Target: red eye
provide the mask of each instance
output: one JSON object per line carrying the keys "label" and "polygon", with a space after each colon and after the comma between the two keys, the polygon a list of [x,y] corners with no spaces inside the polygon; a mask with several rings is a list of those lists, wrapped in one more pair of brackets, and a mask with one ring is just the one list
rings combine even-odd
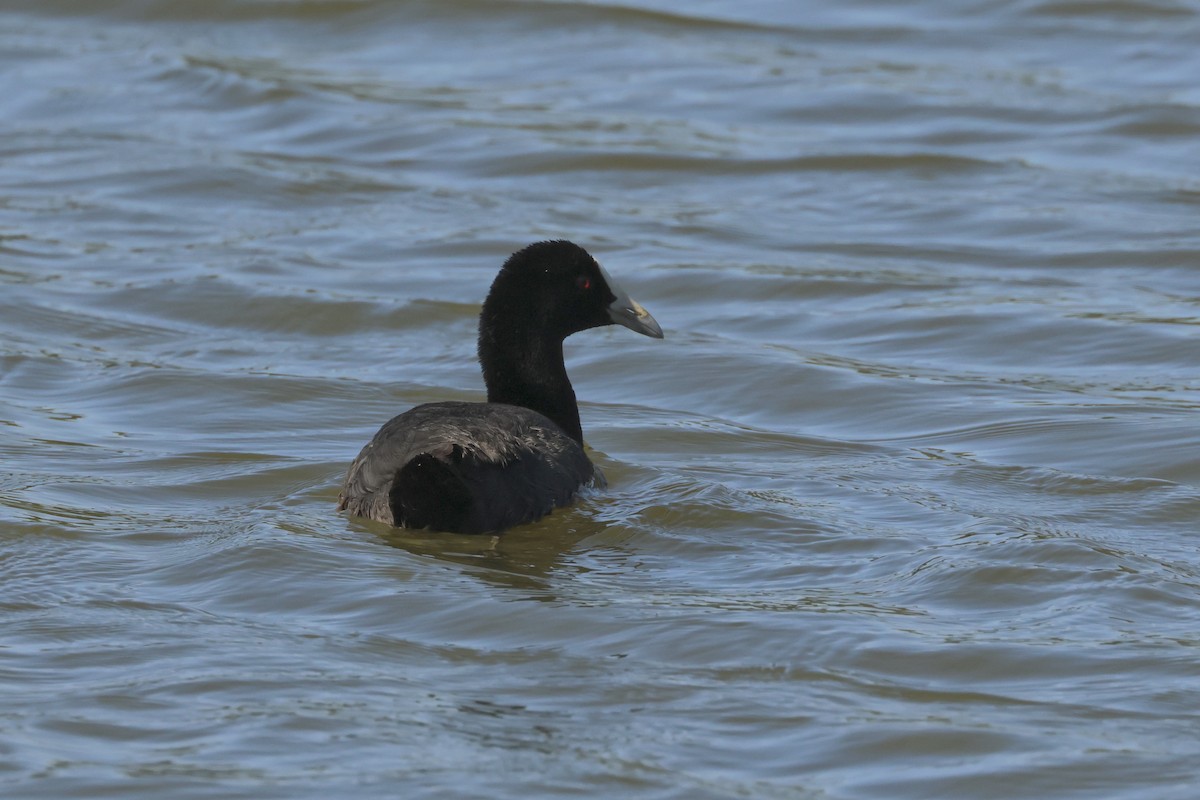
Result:
{"label": "red eye", "polygon": [[592,284],[590,278],[583,276],[579,276],[576,281],[577,285],[580,289],[587,290],[591,288]]}

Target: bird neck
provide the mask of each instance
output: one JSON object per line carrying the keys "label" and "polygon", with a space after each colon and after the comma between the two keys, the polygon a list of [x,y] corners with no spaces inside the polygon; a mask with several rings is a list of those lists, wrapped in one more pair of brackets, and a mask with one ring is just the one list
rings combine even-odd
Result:
{"label": "bird neck", "polygon": [[583,441],[577,401],[565,368],[561,340],[547,340],[530,332],[527,336],[521,328],[504,328],[503,339],[498,338],[497,327],[480,332],[479,355],[490,403],[503,403],[525,407],[542,414],[559,426],[567,435],[582,445]]}

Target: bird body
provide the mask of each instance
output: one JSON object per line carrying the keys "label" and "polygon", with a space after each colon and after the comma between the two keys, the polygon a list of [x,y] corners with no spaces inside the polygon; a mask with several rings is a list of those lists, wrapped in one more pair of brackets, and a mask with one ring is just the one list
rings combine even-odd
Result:
{"label": "bird body", "polygon": [[539,519],[554,508],[568,503],[581,487],[593,482],[596,471],[580,445],[546,417],[527,408],[505,404],[441,402],[417,406],[387,422],[353,462],[346,479],[343,507],[353,515],[368,517],[400,527],[431,528],[467,533],[484,533]]}

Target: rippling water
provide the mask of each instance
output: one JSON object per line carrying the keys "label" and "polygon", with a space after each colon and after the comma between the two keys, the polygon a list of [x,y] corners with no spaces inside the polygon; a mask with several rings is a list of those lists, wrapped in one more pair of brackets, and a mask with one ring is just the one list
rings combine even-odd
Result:
{"label": "rippling water", "polygon": [[[0,16],[0,697],[0,793],[9,798],[180,797],[1194,798],[1200,784],[1200,339],[1200,9],[1179,0],[917,2],[339,2],[8,2]],[[333,511],[344,467],[382,421],[417,402],[482,396],[473,343],[477,306],[502,259],[529,240],[567,236],[590,248],[667,329],[662,343],[614,329],[577,335],[567,346],[587,438],[612,485],[571,509],[496,539],[391,531]]]}

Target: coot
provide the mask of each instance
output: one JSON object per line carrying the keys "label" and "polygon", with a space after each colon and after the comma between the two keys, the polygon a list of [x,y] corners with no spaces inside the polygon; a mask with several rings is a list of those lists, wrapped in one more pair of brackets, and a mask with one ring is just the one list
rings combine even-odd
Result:
{"label": "coot", "polygon": [[388,421],[351,463],[337,508],[397,526],[467,533],[495,532],[536,519],[569,502],[580,488],[596,479],[598,473],[584,452],[577,402],[563,362],[562,342],[574,332],[615,323],[656,339],[664,335],[650,313],[629,297],[585,249],[567,241],[542,241],[525,247],[508,258],[492,285],[480,314],[478,352],[487,390],[487,403],[443,402],[420,405]]}

